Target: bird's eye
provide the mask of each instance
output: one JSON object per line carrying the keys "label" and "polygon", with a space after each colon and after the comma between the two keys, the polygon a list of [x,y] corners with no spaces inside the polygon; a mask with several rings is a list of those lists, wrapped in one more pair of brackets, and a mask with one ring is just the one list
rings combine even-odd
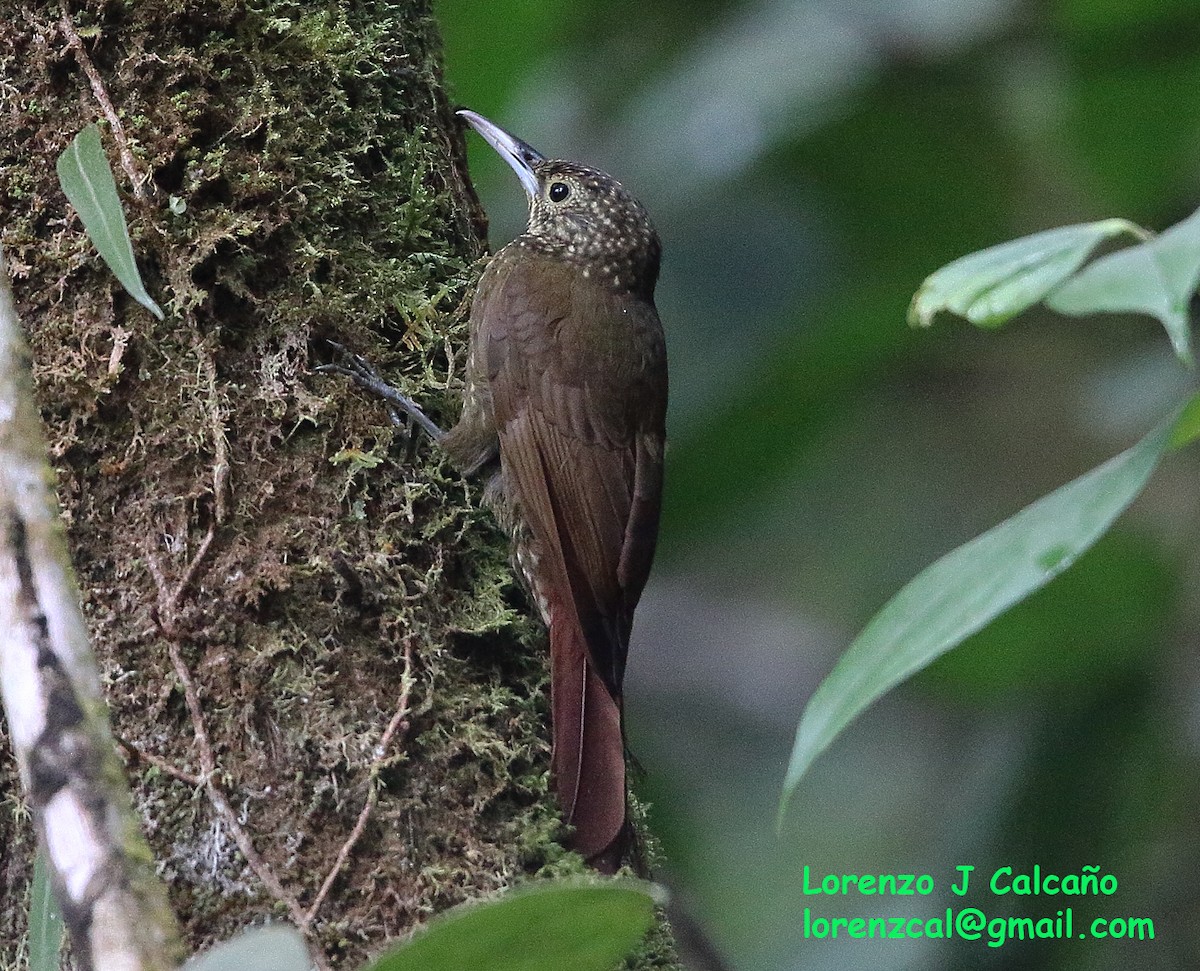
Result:
{"label": "bird's eye", "polygon": [[548,196],[552,202],[561,202],[569,196],[570,192],[570,188],[565,182],[555,182],[550,185]]}

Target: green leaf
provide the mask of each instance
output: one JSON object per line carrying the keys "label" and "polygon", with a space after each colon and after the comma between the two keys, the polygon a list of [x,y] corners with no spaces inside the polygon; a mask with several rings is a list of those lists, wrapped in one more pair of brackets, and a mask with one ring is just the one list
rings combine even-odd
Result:
{"label": "green leaf", "polygon": [[928,326],[938,312],[949,311],[981,327],[997,327],[1037,302],[1078,269],[1097,245],[1104,239],[1126,232],[1145,239],[1145,230],[1123,219],[1110,219],[1053,229],[994,246],[962,257],[936,271],[926,279],[914,296],[908,312],[908,320],[911,326]]}
{"label": "green leaf", "polygon": [[976,632],[1006,610],[1046,584],[1092,545],[1141,491],[1165,449],[1200,402],[1199,395],[1171,419],[1128,450],[1040,500],[935,562],[910,582],[883,607],[851,645],[809,701],[798,727],[780,806],[781,820],[792,792],[815,759],[851,721],[886,692]]}
{"label": "green leaf", "polygon": [[1170,445],[1171,449],[1180,449],[1200,438],[1200,394],[1185,405],[1173,428]]}
{"label": "green leaf", "polygon": [[92,123],[80,132],[58,159],[56,168],[63,191],[80,216],[89,237],[103,259],[129,294],[161,320],[164,312],[145,290],[133,253],[123,210],[118,196],[114,178],[101,144],[99,129]]}
{"label": "green leaf", "polygon": [[279,924],[249,929],[226,941],[221,942],[188,960],[183,966],[184,971],[311,971],[312,963],[301,935],[290,925]]}
{"label": "green leaf", "polygon": [[369,971],[555,971],[609,971],[634,950],[651,925],[655,903],[647,885],[623,881],[599,883],[548,882],[512,891],[490,901],[458,907],[436,920],[406,944],[381,957]]}
{"label": "green leaf", "polygon": [[1159,318],[1166,330],[1178,357],[1186,363],[1192,363],[1189,304],[1200,280],[1200,215],[1199,211],[1149,241],[1104,256],[1064,283],[1046,298],[1046,305],[1063,314],[1084,315],[1099,312],[1140,312]]}
{"label": "green leaf", "polygon": [[43,853],[38,851],[34,863],[27,937],[29,958],[29,971],[58,971],[60,964],[59,956],[63,934],[63,920],[52,891],[47,865]]}
{"label": "green leaf", "polygon": [[1097,697],[1138,663],[1150,648],[1147,631],[1165,630],[1178,599],[1177,567],[1153,542],[1129,530],[1113,530],[1106,533],[1065,572],[1051,583],[1034,592],[940,658],[920,674],[922,694],[982,708],[1011,705],[1014,697],[1037,705],[1039,696],[1061,714],[1096,704]]}

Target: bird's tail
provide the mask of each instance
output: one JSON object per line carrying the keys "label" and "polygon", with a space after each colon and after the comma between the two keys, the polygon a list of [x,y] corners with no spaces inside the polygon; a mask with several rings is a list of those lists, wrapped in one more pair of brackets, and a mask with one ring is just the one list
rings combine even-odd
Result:
{"label": "bird's tail", "polygon": [[627,819],[626,778],[621,706],[589,663],[587,645],[577,623],[550,625],[553,736],[552,767],[553,779],[566,820],[575,828],[570,847],[580,853],[593,868],[605,873],[615,873],[632,848],[633,833]]}

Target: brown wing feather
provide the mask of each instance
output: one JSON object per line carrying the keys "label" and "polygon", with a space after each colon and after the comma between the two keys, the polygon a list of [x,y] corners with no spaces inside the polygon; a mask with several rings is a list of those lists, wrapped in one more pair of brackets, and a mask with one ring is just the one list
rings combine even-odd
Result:
{"label": "brown wing feather", "polygon": [[503,285],[490,294],[484,345],[491,404],[498,432],[505,494],[516,518],[529,529],[527,569],[550,628],[554,730],[554,778],[566,816],[576,827],[575,845],[585,857],[614,866],[625,835],[625,772],[621,718],[621,690],[633,612],[647,577],[657,534],[665,402],[665,359],[661,332],[653,305],[622,306],[603,290],[580,279],[576,268],[525,260],[507,272]]}
{"label": "brown wing feather", "polygon": [[580,279],[577,268],[528,260],[509,271],[502,287],[491,298],[490,320],[504,323],[488,330],[486,348],[487,372],[505,472],[505,493],[529,525],[540,556],[553,560],[560,595],[569,594],[594,662],[613,695],[619,698],[633,611],[648,576],[657,534],[661,488],[665,401],[665,355],[658,318],[651,304],[627,306],[596,285]]}

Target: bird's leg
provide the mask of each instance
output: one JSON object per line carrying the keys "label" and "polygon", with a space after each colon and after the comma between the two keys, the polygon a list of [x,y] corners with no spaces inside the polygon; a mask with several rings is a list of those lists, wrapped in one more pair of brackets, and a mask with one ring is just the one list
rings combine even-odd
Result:
{"label": "bird's leg", "polygon": [[388,407],[393,423],[398,426],[405,424],[405,414],[436,442],[441,442],[444,433],[423,411],[417,403],[383,380],[366,360],[338,342],[327,340],[328,344],[336,351],[339,357],[337,361],[317,366],[314,371],[324,374],[338,374],[349,378],[361,388],[383,399]]}

